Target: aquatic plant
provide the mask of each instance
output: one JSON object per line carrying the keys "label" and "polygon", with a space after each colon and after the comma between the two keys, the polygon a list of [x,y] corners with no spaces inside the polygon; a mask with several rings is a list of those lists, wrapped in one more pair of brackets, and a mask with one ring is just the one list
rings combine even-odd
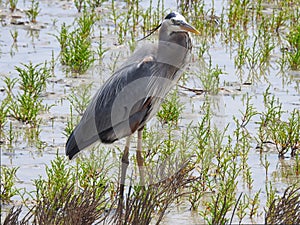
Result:
{"label": "aquatic plant", "polygon": [[179,120],[179,118],[184,108],[182,104],[180,103],[178,94],[178,90],[175,90],[170,93],[161,105],[161,109],[158,111],[157,116],[159,120],[162,124],[167,123],[171,123],[175,125],[177,125]]}
{"label": "aquatic plant", "polygon": [[[45,178],[40,177],[34,180],[34,184],[36,189],[34,192],[35,196],[35,200],[39,205],[39,202],[43,202],[43,199],[47,196],[47,200],[53,205],[52,210],[60,208],[64,205],[65,198],[68,194],[68,192],[74,191],[76,187],[75,182],[75,177],[72,176],[72,172],[70,167],[68,167],[68,163],[64,157],[57,155],[55,160],[51,161],[51,166],[46,166],[46,173],[47,177]],[[56,199],[58,192],[60,197],[61,198]]]}
{"label": "aquatic plant", "polygon": [[74,0],[75,8],[76,6],[77,10],[79,13],[87,9],[87,7],[90,7],[91,10],[93,10],[98,7],[100,7],[102,3],[105,0]]}
{"label": "aquatic plant", "polygon": [[87,2],[91,9],[94,9],[101,6],[104,1],[105,0],[88,0]]}
{"label": "aquatic plant", "polygon": [[79,117],[74,115],[73,112],[73,108],[74,107],[70,106],[70,116],[67,120],[67,124],[64,130],[64,135],[67,137],[69,137],[72,132],[77,124],[78,124],[80,119]]}
{"label": "aquatic plant", "polygon": [[12,39],[13,37],[13,42],[16,43],[18,38],[18,31],[16,30],[12,31],[14,32],[10,31],[10,32]]}
{"label": "aquatic plant", "polygon": [[100,27],[99,35],[99,39],[97,51],[97,56],[98,54],[99,59],[103,59],[104,55],[109,49],[107,48],[103,48],[103,43],[104,45],[103,40],[103,36],[101,28]]}
{"label": "aquatic plant", "polygon": [[214,129],[212,136],[212,147],[216,156],[216,166],[215,170],[217,174],[212,180],[209,185],[209,189],[212,193],[209,199],[203,202],[204,208],[200,213],[208,224],[227,224],[230,220],[228,215],[232,208],[236,203],[236,198],[237,178],[240,172],[237,161],[237,152],[232,152],[231,141],[228,136],[228,143],[224,146],[222,146],[222,142],[225,132]]}
{"label": "aquatic plant", "polygon": [[220,80],[219,76],[222,74],[224,74],[223,70],[217,65],[214,67],[213,67],[211,58],[210,58],[207,66],[203,67],[201,72],[197,74],[198,77],[201,81],[204,91],[209,93],[212,94],[218,94],[219,90]]}
{"label": "aquatic plant", "polygon": [[286,188],[283,194],[283,196],[275,198],[271,203],[267,210],[265,218],[265,224],[299,224],[300,222],[300,189],[297,185],[293,185]]}
{"label": "aquatic plant", "polygon": [[255,193],[253,199],[249,199],[249,210],[250,208],[249,218],[251,219],[255,218],[253,217],[258,214],[258,210],[260,205],[260,198],[261,190],[259,190],[259,191]]}
{"label": "aquatic plant", "polygon": [[145,225],[153,222],[156,224],[160,224],[168,208],[172,204],[174,204],[179,197],[184,196],[189,193],[185,191],[180,191],[184,188],[197,179],[188,176],[189,172],[193,169],[193,164],[187,163],[174,174],[167,179],[151,185],[143,187],[130,185],[128,189],[125,205],[124,214],[120,213],[116,213],[113,217],[114,224],[141,224]]}
{"label": "aquatic plant", "polygon": [[267,143],[272,143],[278,152],[278,156],[283,157],[291,149],[291,156],[294,156],[296,151],[299,147],[298,146],[299,141],[300,115],[299,110],[295,109],[291,112],[290,116],[287,121],[283,121],[282,117],[283,117],[284,112],[282,109],[282,103],[275,99],[275,95],[271,95],[268,88],[264,94],[264,100],[266,111],[261,113],[261,119],[259,123],[260,124],[259,128],[258,133],[259,148],[262,149],[263,145]]}
{"label": "aquatic plant", "polygon": [[[95,189],[87,188],[78,191],[76,195],[73,194],[73,189],[67,190],[64,188],[56,191],[54,201],[50,200],[46,197],[42,199],[32,207],[26,215],[21,218],[19,218],[22,212],[22,207],[17,207],[19,208],[12,207],[8,213],[4,221],[3,225],[17,224],[22,225],[26,225],[31,224],[35,225],[42,224],[47,224],[51,225],[62,224],[70,225],[79,223],[84,224],[90,225],[95,223],[95,222],[99,223],[106,218],[105,209],[102,204],[105,204],[105,193],[104,189],[101,193],[103,198],[99,198],[95,196]],[[64,204],[59,208],[55,208],[56,206],[55,201],[61,201],[62,197],[64,200]]]}
{"label": "aquatic plant", "polygon": [[[27,122],[36,126],[38,114],[42,111],[48,110],[48,107],[42,104],[41,94],[45,91],[46,87],[46,80],[50,77],[50,73],[46,63],[34,65],[30,62],[29,64],[22,64],[24,68],[20,67],[16,67],[16,70],[19,74],[18,83],[22,91],[15,95],[7,89],[7,94],[11,99],[9,106],[9,110],[14,118],[23,122]],[[14,85],[16,80],[8,80],[6,81]]]}
{"label": "aquatic plant", "polygon": [[75,88],[72,88],[71,91],[70,95],[68,97],[68,101],[69,99],[71,106],[72,104],[72,108],[76,110],[76,111],[79,115],[83,115],[84,112],[88,105],[91,100],[91,89],[93,84],[91,82],[90,84],[82,85]]}
{"label": "aquatic plant", "polygon": [[11,12],[14,12],[18,3],[18,0],[9,0],[9,4],[10,8],[9,6]]}
{"label": "aquatic plant", "polygon": [[86,8],[86,0],[74,0],[75,7],[76,7],[78,12],[80,13],[85,6]]}
{"label": "aquatic plant", "polygon": [[69,102],[70,100],[70,116],[67,120],[67,124],[64,131],[64,135],[68,138],[74,128],[78,123],[80,118],[72,113],[74,108],[78,115],[83,115],[83,114],[91,99],[91,91],[92,83],[90,84],[84,85],[74,88],[71,89],[71,93],[68,97]]}
{"label": "aquatic plant", "polygon": [[291,30],[287,37],[287,41],[289,42],[289,50],[287,53],[288,61],[291,69],[294,70],[299,70],[300,68],[300,29],[300,25],[298,25],[298,26]]}
{"label": "aquatic plant", "polygon": [[[36,204],[33,211],[34,219],[34,224],[73,224],[79,221],[85,224],[91,224],[103,217],[106,203],[106,195],[107,189],[106,182],[101,178],[106,174],[98,172],[105,165],[106,158],[102,157],[102,160],[84,160],[85,164],[82,161],[74,166],[70,166],[65,157],[57,155],[55,159],[51,162],[51,166],[46,166],[46,179],[40,177],[34,181],[36,190],[35,191],[35,198]],[[100,156],[96,155],[91,157],[92,159]]]}
{"label": "aquatic plant", "polygon": [[298,149],[299,148],[298,143],[299,145],[300,135],[300,111],[296,109],[295,108],[288,119],[288,122],[280,120],[274,121],[274,123],[269,127],[271,140],[275,143],[276,148],[279,154],[279,157],[283,157],[290,149],[291,151],[291,156],[295,156],[297,148]]}
{"label": "aquatic plant", "polygon": [[12,207],[7,214],[3,222],[3,225],[8,225],[15,224],[22,225],[26,225],[30,224],[31,214],[32,216],[31,212],[28,212],[23,218],[19,218],[22,212],[22,206],[18,206],[20,207]]}
{"label": "aquatic plant", "polygon": [[35,23],[38,21],[36,19],[38,15],[40,13],[39,2],[40,1],[32,0],[31,1],[31,5],[29,9],[25,11],[26,14],[30,21],[30,22]]}
{"label": "aquatic plant", "polygon": [[13,167],[11,168],[4,166],[1,165],[1,191],[0,196],[1,204],[5,204],[10,202],[12,197],[18,194],[18,190],[15,186],[16,178],[16,174],[19,168],[20,167]]}
{"label": "aquatic plant", "polygon": [[[58,189],[55,193],[54,199],[49,199],[45,197],[35,206],[33,216],[33,224],[47,224],[51,225],[62,224],[66,224],[70,225],[75,224],[84,224],[91,225],[95,223],[95,222],[99,223],[105,219],[105,194],[106,189],[101,189],[100,198],[95,193],[98,188],[84,188],[80,190],[75,194],[73,188],[69,187],[69,189],[64,188],[62,189]],[[61,202],[63,198],[63,203],[60,208],[57,208],[56,202]]]}
{"label": "aquatic plant", "polygon": [[[239,220],[238,219],[238,224],[242,224],[243,219],[247,216],[247,211],[246,211],[249,206],[249,200],[247,195],[243,195],[237,203],[236,206],[236,216],[237,216]],[[231,222],[228,224],[232,224]]]}
{"label": "aquatic plant", "polygon": [[193,182],[189,187],[191,192],[188,196],[188,201],[190,202],[192,210],[197,210],[201,203],[203,197],[208,189],[209,184],[211,180],[212,161],[215,154],[211,150],[209,145],[211,137],[211,113],[209,109],[210,106],[208,104],[206,112],[201,121],[194,128],[192,134],[193,141],[192,144],[195,148],[194,153],[196,156],[196,161],[197,165],[195,169],[197,174],[199,172],[199,182]]}
{"label": "aquatic plant", "polygon": [[[182,105],[177,92],[167,98],[158,115],[158,120],[168,123],[161,126],[158,122],[144,128],[143,136],[144,140],[143,155],[146,160],[145,165],[154,168],[157,164],[161,165],[160,171],[164,173],[181,159],[190,159],[196,162],[189,165],[178,180],[177,174],[157,183],[144,187],[132,183],[126,188],[127,194],[123,215],[116,212],[118,197],[118,174],[107,160],[119,161],[119,148],[107,149],[98,146],[85,156],[81,155],[73,162],[65,161],[63,157],[56,159],[46,169],[46,177],[37,179],[35,185],[36,193],[29,193],[31,199],[23,199],[24,203],[31,202],[35,205],[25,217],[21,219],[21,208],[14,207],[7,215],[4,224],[29,224],[28,219],[40,224],[75,224],[79,221],[86,224],[97,223],[103,220],[108,223],[113,219],[119,223],[159,223],[169,209],[188,200],[192,209],[208,223],[221,224],[232,224],[232,218],[240,224],[262,218],[261,208],[265,207],[266,223],[291,223],[291,213],[298,209],[288,205],[297,202],[298,190],[289,197],[290,189],[282,197],[277,194],[282,190],[276,190],[273,179],[279,167],[274,168],[273,154],[281,156],[280,162],[284,161],[292,164],[289,170],[282,166],[282,177],[300,175],[299,137],[299,110],[291,104],[282,104],[277,97],[278,92],[273,87],[273,75],[277,72],[278,79],[288,79],[287,86],[289,93],[294,91],[292,84],[298,91],[299,85],[296,78],[289,75],[285,77],[286,71],[299,69],[298,51],[299,3],[292,0],[280,0],[266,5],[263,0],[253,1],[227,1],[222,8],[215,8],[215,1],[208,2],[201,0],[196,1],[178,1],[178,9],[201,32],[201,36],[194,39],[192,64],[185,77],[184,85],[190,85],[194,78],[204,89],[195,89],[184,87],[184,91],[194,92],[197,96],[191,99],[192,113],[198,113],[199,123],[192,122],[187,126],[174,126],[182,115]],[[102,0],[76,0],[75,5],[81,13],[72,15],[78,17],[69,27],[64,22],[56,36],[61,48],[60,61],[68,72],[72,72],[76,75],[84,73],[90,68],[95,59],[101,59],[101,72],[112,73],[128,54],[136,45],[136,39],[146,35],[159,23],[165,14],[164,1],[150,2],[147,8],[137,0],[106,2],[101,12],[93,10],[102,4]],[[18,133],[15,128],[15,121],[6,122],[13,117],[23,121],[11,108],[31,114],[10,104],[22,105],[31,104],[28,96],[21,101],[25,88],[34,96],[29,83],[20,89],[22,78],[14,79],[7,76],[4,80],[4,98],[0,105],[0,128],[2,125],[4,141],[0,143],[5,148],[14,149]],[[241,100],[244,108],[239,115],[223,118],[229,121],[229,126],[213,127],[215,116],[211,110],[213,102],[211,96],[219,94],[221,84],[231,91],[225,93],[237,101]],[[67,99],[70,103],[69,116],[64,116],[66,124],[64,135],[68,136],[78,121],[90,99],[89,91],[90,85],[76,88],[66,88],[70,93]],[[255,169],[249,159],[249,153],[255,153],[255,143],[260,151],[258,163],[266,183],[266,190],[257,190]],[[37,128],[24,131],[24,137],[33,150],[42,149],[46,145],[40,142],[35,143],[42,127],[38,125],[38,115],[37,122],[29,122]],[[270,82],[271,86],[264,93],[264,109],[257,109],[255,104],[260,97],[251,93],[263,81]],[[220,47],[230,62],[224,66],[211,60],[220,52]],[[233,74],[228,82],[221,83],[226,72]],[[136,161],[132,160],[134,169],[131,179],[133,183],[137,171]],[[21,38],[13,29],[10,36],[14,41]],[[36,41],[38,32],[30,30],[28,34]],[[37,98],[30,98],[38,102],[45,91],[43,87]],[[53,73],[56,60],[52,53],[51,69]],[[52,126],[57,128],[56,115],[54,117]],[[270,145],[273,152],[263,153]],[[115,45],[123,44],[121,51]],[[145,178],[155,176],[150,172]],[[264,203],[265,192],[267,196],[267,204]],[[290,151],[292,158],[285,158]],[[56,92],[56,80],[52,84]],[[276,60],[280,68],[273,65]],[[61,174],[59,170],[64,170],[67,174]],[[243,190],[239,198],[235,195]],[[24,116],[26,123],[31,120]],[[107,50],[117,48],[115,52]],[[112,179],[110,171],[114,171]],[[202,62],[208,62],[204,67]],[[235,84],[235,74],[238,78]],[[179,198],[185,192],[184,198]],[[39,112],[44,111],[43,106]]]}
{"label": "aquatic plant", "polygon": [[[64,156],[57,155],[55,159],[51,161],[51,166],[46,166],[46,178],[41,177],[35,180],[34,182],[36,190],[34,192],[35,197],[34,198],[37,203],[35,211],[35,214],[42,222],[45,218],[48,221],[73,221],[76,219],[84,220],[84,214],[80,214],[71,216],[72,210],[83,210],[83,207],[87,207],[85,210],[89,211],[90,215],[97,218],[100,217],[99,212],[105,209],[104,206],[106,203],[107,181],[105,177],[106,173],[105,172],[110,168],[107,155],[105,156],[103,151],[99,151],[93,154],[87,159],[78,160],[76,165],[71,166]],[[64,210],[65,214],[69,214],[70,218],[67,218],[57,211],[57,209]],[[46,210],[50,216],[44,216]],[[91,219],[86,220],[91,223],[95,221]]]}
{"label": "aquatic plant", "polygon": [[255,108],[251,102],[252,97],[247,94],[244,97],[243,101],[245,105],[245,111],[241,113],[241,118],[233,117],[234,123],[235,121],[236,126],[235,130],[233,132],[236,143],[234,147],[239,153],[238,153],[240,157],[240,166],[243,173],[243,179],[247,185],[249,189],[252,189],[253,179],[251,175],[251,169],[248,164],[247,162],[248,160],[248,156],[251,149],[251,144],[249,143],[253,142],[254,137],[252,137],[247,129],[247,125],[250,123],[254,116],[256,116],[258,113]]}
{"label": "aquatic plant", "polygon": [[0,136],[1,138],[1,134],[3,130],[4,126],[6,123],[8,111],[8,107],[7,106],[9,102],[7,99],[5,99],[1,102],[0,107]]}
{"label": "aquatic plant", "polygon": [[91,35],[93,25],[95,21],[95,17],[94,13],[90,14],[88,12],[84,12],[80,18],[76,22],[78,27],[73,31],[69,32],[68,27],[64,24],[62,25],[61,30],[59,36],[55,36],[59,42],[61,46],[61,63],[69,68],[71,72],[75,73],[82,74],[87,71],[94,61],[94,53],[91,48],[92,44],[90,35]]}

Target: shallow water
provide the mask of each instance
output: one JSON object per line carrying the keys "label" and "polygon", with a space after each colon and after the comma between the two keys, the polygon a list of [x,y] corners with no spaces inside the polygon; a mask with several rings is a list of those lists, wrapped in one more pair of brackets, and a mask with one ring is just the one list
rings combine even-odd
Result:
{"label": "shallow water", "polygon": [[[1,165],[19,167],[17,174],[17,187],[25,188],[29,191],[33,190],[32,181],[40,176],[45,176],[45,168],[55,157],[57,153],[63,155],[66,138],[63,133],[66,126],[67,119],[70,115],[70,104],[67,97],[73,87],[93,82],[92,94],[96,92],[101,83],[110,76],[111,71],[108,65],[112,63],[115,53],[122,52],[119,64],[126,59],[129,51],[127,46],[115,46],[117,37],[111,34],[106,34],[103,39],[104,45],[110,48],[102,62],[96,61],[95,65],[84,75],[77,77],[67,76],[57,59],[55,68],[54,76],[50,78],[47,87],[47,92],[43,98],[45,103],[52,106],[48,114],[39,115],[42,120],[40,127],[41,132],[38,138],[45,147],[40,151],[34,144],[36,140],[32,143],[28,142],[24,131],[31,131],[28,126],[18,122],[9,117],[4,130],[8,131],[10,122],[17,137],[11,147],[6,139],[0,138],[4,143],[0,145],[1,151]],[[30,24],[22,11],[28,7],[30,1],[19,1],[18,10],[13,14],[9,12],[8,7],[0,4],[0,15],[2,22],[0,33],[0,76],[18,77],[15,67],[29,62],[38,63],[50,62],[53,54],[56,60],[59,56],[60,46],[53,34],[58,34],[60,27],[64,21],[69,26],[79,14],[71,1],[40,1],[41,11],[37,18],[38,23],[34,25]],[[240,117],[245,107],[243,99],[246,94],[253,96],[251,101],[258,111],[263,111],[263,92],[270,86],[270,92],[280,99],[284,110],[290,112],[294,109],[300,109],[300,94],[299,90],[300,76],[299,72],[286,71],[283,75],[275,62],[280,50],[280,46],[276,47],[271,57],[271,66],[267,75],[267,80],[250,81],[251,85],[240,84],[247,81],[247,74],[241,78],[237,76],[233,60],[229,51],[220,43],[216,43],[210,47],[210,54],[214,65],[219,65],[227,73],[220,76],[220,84],[224,89],[217,95],[208,96],[212,103],[213,123],[219,128],[225,128],[229,123],[229,131],[234,130],[233,116]],[[285,179],[283,171],[295,162],[293,158],[279,159],[276,150],[272,149],[265,153],[270,163],[267,175],[279,192],[283,192],[288,185],[300,178],[291,176]],[[204,95],[196,95],[192,92],[179,88],[181,102],[185,102],[185,108],[179,124],[183,128],[191,122],[196,123],[201,120],[202,116],[200,108],[205,100]],[[266,200],[266,194],[264,190],[266,179],[265,171],[260,161],[261,156],[255,148],[256,143],[251,143],[252,149],[249,154],[248,164],[251,168],[252,174],[254,180],[252,194],[262,189],[261,197],[261,208]],[[188,203],[177,206],[173,206],[162,224],[199,224],[203,222],[197,213],[190,211],[190,207]],[[199,80],[189,79],[187,85],[190,87],[201,88]],[[221,13],[221,8],[226,4],[222,1],[215,1],[216,13]],[[18,15],[22,18],[17,19],[25,25],[11,25],[11,18]],[[0,101],[4,99],[4,82],[0,78]],[[13,43],[10,31],[18,30],[18,38],[17,43]],[[175,9],[176,1],[165,1],[165,8]],[[197,61],[197,55],[195,60],[192,64],[190,70],[204,65]],[[259,125],[251,123],[248,127],[250,134]],[[238,187],[239,192],[247,191],[241,182]],[[263,222],[263,215],[254,219],[258,224]],[[194,37],[195,48],[199,48],[199,39]],[[20,203],[20,198],[13,198],[15,205]],[[109,3],[104,3],[102,10],[107,10]],[[147,8],[147,1],[142,1],[141,5]],[[112,21],[108,19],[106,26],[111,26]],[[206,7],[211,8],[211,2],[207,1]],[[125,141],[119,141],[118,145],[122,146]],[[119,2],[121,9],[124,4]],[[98,42],[96,36],[94,42]],[[1,213],[2,219],[5,214]]]}

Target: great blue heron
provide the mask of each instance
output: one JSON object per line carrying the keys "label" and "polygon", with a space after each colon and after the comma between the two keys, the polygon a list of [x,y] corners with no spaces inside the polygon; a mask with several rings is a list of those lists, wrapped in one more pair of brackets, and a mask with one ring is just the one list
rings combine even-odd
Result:
{"label": "great blue heron", "polygon": [[66,154],[71,160],[75,154],[99,140],[103,143],[111,143],[127,136],[125,148],[122,159],[121,185],[124,185],[126,172],[129,162],[128,158],[130,141],[132,134],[138,131],[137,149],[136,153],[141,179],[143,179],[143,158],[141,153],[142,147],[142,131],[147,121],[153,117],[157,112],[162,101],[168,92],[180,78],[183,68],[189,61],[192,45],[188,32],[200,34],[195,28],[188,24],[183,16],[176,12],[172,12],[165,17],[163,21],[155,30],[160,27],[158,44],[147,44],[138,50],[107,80],[94,97],[83,115],[81,120],[70,135],[66,145]]}

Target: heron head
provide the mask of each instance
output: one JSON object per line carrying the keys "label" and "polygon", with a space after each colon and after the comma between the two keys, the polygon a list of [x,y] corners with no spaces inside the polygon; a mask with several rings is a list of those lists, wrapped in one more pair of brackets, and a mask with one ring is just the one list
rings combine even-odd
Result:
{"label": "heron head", "polygon": [[166,33],[170,34],[174,32],[189,32],[197,34],[200,34],[200,32],[192,26],[186,22],[185,18],[180,14],[177,12],[172,12],[167,15],[162,23],[163,32],[168,32]]}
{"label": "heron head", "polygon": [[162,23],[161,23],[155,28],[147,35],[138,41],[143,40],[150,36],[152,34],[157,30],[160,28],[160,35],[163,36],[169,35],[175,32],[191,32],[196,34],[200,34],[200,32],[195,28],[187,23],[185,19],[182,15],[177,12],[171,12],[165,17]]}

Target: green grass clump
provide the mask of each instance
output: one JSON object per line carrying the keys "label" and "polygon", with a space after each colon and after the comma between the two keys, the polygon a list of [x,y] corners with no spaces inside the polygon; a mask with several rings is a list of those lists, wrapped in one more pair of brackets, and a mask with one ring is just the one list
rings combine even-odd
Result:
{"label": "green grass clump", "polygon": [[300,222],[300,189],[298,185],[298,188],[296,184],[287,188],[284,193],[283,196],[275,198],[271,203],[266,212],[265,224],[299,224]]}
{"label": "green grass clump", "polygon": [[71,72],[81,74],[85,73],[87,71],[94,61],[94,53],[92,49],[92,45],[91,36],[92,31],[95,20],[95,15],[84,12],[82,16],[78,19],[76,24],[77,28],[73,31],[70,32],[64,23],[61,28],[60,34],[55,36],[59,42],[61,47],[61,64],[66,65]]}
{"label": "green grass clump", "polygon": [[[12,100],[10,101],[9,108],[10,112],[14,118],[20,121],[28,123],[35,125],[37,124],[37,117],[41,111],[47,110],[47,107],[42,104],[41,94],[46,90],[46,81],[50,76],[50,72],[46,64],[40,64],[34,65],[30,62],[29,64],[23,64],[22,63],[23,67],[16,67],[16,69],[19,74],[18,80],[13,80],[7,79],[7,85],[10,86],[7,90],[8,99]],[[12,89],[15,85],[17,81],[21,90],[15,96],[12,92]]]}
{"label": "green grass clump", "polygon": [[0,133],[1,135],[1,130],[2,132],[4,126],[6,123],[8,111],[8,106],[7,108],[8,100],[6,99],[2,101],[0,105]]}
{"label": "green grass clump", "polygon": [[161,110],[157,113],[157,116],[159,120],[162,124],[169,123],[176,125],[177,125],[180,117],[183,110],[183,105],[180,103],[178,93],[177,91],[173,91],[170,95],[168,95],[164,102],[163,102],[161,106]]}
{"label": "green grass clump", "polygon": [[219,75],[224,74],[223,70],[217,65],[215,66],[217,67],[213,67],[211,57],[207,68],[203,68],[203,71],[200,71],[202,72],[198,74],[199,79],[200,79],[203,86],[204,91],[214,95],[218,94],[219,91],[220,81]]}
{"label": "green grass clump", "polygon": [[287,37],[287,41],[288,41],[290,46],[290,50],[287,52],[288,60],[290,67],[293,70],[299,70],[300,68],[300,25],[298,25],[295,29],[291,30]]}
{"label": "green grass clump", "polygon": [[78,12],[81,12],[87,8],[89,6],[93,11],[96,7],[100,7],[102,3],[105,0],[74,0],[75,7],[77,8]]}
{"label": "green grass clump", "polygon": [[91,92],[90,92],[92,85],[92,84],[93,83],[81,86],[80,86],[71,90],[71,94],[69,95],[68,99],[73,107],[79,115],[83,115],[83,114],[87,107],[91,99]]}
{"label": "green grass clump", "polygon": [[32,23],[36,23],[37,22],[36,19],[38,15],[40,12],[39,5],[39,1],[33,0],[31,0],[31,5],[29,9],[25,11],[26,14],[29,19]]}
{"label": "green grass clump", "polygon": [[[56,159],[51,162],[51,166],[46,166],[46,174],[47,178],[45,179],[40,177],[34,181],[35,187],[36,187],[35,196],[36,201],[38,204],[44,200],[46,197],[51,204],[52,204],[53,210],[61,208],[64,204],[65,198],[68,194],[69,191],[74,192],[75,188],[76,181],[74,176],[72,175],[72,171],[68,164],[65,157],[57,155]],[[60,199],[56,199],[58,193],[60,193]]]}
{"label": "green grass clump", "polygon": [[[104,179],[105,173],[110,167],[107,163],[108,157],[103,152],[99,152],[95,153],[93,151],[89,158],[79,159],[75,165],[70,165],[66,158],[57,154],[56,158],[51,161],[51,165],[46,167],[46,178],[39,178],[34,181],[36,189],[35,194],[35,201],[40,202],[47,198],[52,205],[54,209],[61,208],[65,203],[67,197],[76,196],[81,189],[87,189],[91,188],[95,189],[96,197],[103,197],[101,193],[106,187],[107,180]],[[55,199],[58,197],[56,193],[60,193],[60,199]],[[97,158],[101,156],[101,161]]]}
{"label": "green grass clump", "polygon": [[1,166],[1,185],[0,200],[1,204],[9,203],[10,202],[12,197],[16,195],[17,195],[18,191],[16,187],[15,188],[16,177],[16,173],[19,168],[17,167],[9,168],[5,166]]}
{"label": "green grass clump", "polygon": [[11,12],[14,12],[18,3],[18,0],[9,0],[8,3],[9,1],[9,6],[11,7],[9,7]]}
{"label": "green grass clump", "polygon": [[75,127],[78,123],[80,118],[72,113],[74,108],[78,115],[83,115],[83,114],[87,107],[91,99],[91,92],[90,92],[92,85],[92,84],[93,83],[81,86],[74,88],[71,90],[71,94],[67,97],[70,102],[70,116],[67,120],[67,126],[65,127],[64,134],[66,137],[70,137],[69,136]]}
{"label": "green grass clump", "polygon": [[291,156],[295,156],[299,144],[299,140],[300,134],[299,135],[300,125],[300,115],[299,110],[295,109],[293,110],[287,120],[285,122],[282,118],[285,112],[282,109],[282,103],[275,99],[275,96],[270,94],[269,90],[268,88],[264,94],[265,111],[260,113],[261,114],[258,131],[258,144],[260,149],[263,149],[263,145],[267,143],[272,143],[277,150],[279,157],[284,157],[287,152],[291,150]]}

